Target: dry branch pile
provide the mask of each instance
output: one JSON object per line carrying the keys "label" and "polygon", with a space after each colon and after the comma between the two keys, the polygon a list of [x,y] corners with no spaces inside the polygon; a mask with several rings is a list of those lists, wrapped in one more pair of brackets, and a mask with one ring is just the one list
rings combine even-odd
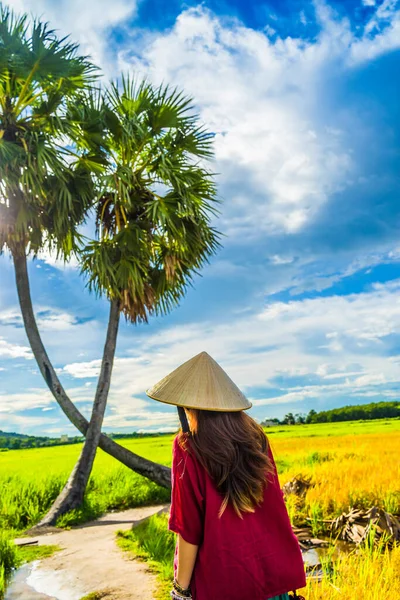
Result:
{"label": "dry branch pile", "polygon": [[366,540],[370,535],[373,536],[375,545],[383,541],[390,543],[400,541],[400,521],[394,516],[377,507],[373,507],[367,511],[352,509],[348,513],[344,513],[332,522],[331,528],[333,533],[339,534],[339,538],[343,540],[359,544]]}
{"label": "dry branch pile", "polygon": [[[390,545],[396,542],[400,542],[400,520],[395,516],[377,507],[373,507],[368,510],[363,510],[354,508],[350,508],[348,513],[344,513],[332,521],[325,521],[329,526],[333,535],[344,541],[359,544],[367,540],[371,536],[375,544],[382,543],[386,543]],[[294,478],[285,484],[282,489],[284,496],[295,495],[301,503],[312,484],[310,479],[299,476]],[[308,527],[294,528],[294,532],[298,539],[300,544],[303,549],[320,546],[326,543],[323,541],[312,537],[312,530]]]}
{"label": "dry branch pile", "polygon": [[311,480],[307,478],[299,477],[295,477],[286,483],[282,488],[285,497],[290,494],[293,494],[298,497],[304,497],[307,491],[312,485]]}
{"label": "dry branch pile", "polygon": [[293,531],[297,538],[300,546],[302,550],[308,550],[312,548],[316,548],[328,546],[328,541],[313,537],[311,527],[293,527]]}

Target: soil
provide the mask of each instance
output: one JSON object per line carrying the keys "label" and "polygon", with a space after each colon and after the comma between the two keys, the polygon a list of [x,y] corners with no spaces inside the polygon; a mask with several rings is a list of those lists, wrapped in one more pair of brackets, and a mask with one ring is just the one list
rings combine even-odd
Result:
{"label": "soil", "polygon": [[135,508],[122,512],[110,513],[97,520],[69,530],[52,531],[35,537],[40,545],[57,545],[63,549],[50,557],[36,562],[29,566],[24,567],[25,571],[18,572],[5,597],[10,600],[21,600],[25,598],[43,600],[78,600],[91,592],[104,592],[104,600],[153,600],[156,588],[156,578],[147,568],[145,563],[130,557],[117,546],[115,533],[119,530],[128,530],[134,525],[151,515],[168,509],[168,505]]}

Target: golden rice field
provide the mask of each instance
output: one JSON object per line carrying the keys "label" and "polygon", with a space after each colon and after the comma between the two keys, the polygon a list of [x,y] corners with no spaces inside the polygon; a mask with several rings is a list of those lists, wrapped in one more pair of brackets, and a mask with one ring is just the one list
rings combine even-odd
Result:
{"label": "golden rice field", "polygon": [[[400,422],[396,421],[385,425],[383,421],[376,424],[376,431],[363,432],[361,427],[357,427],[350,424],[337,435],[299,438],[270,435],[271,444],[278,462],[282,485],[292,478],[300,475],[309,477],[314,485],[306,494],[306,505],[308,513],[319,508],[324,516],[329,517],[339,514],[350,506],[365,508],[377,505],[394,514],[400,514],[400,440],[399,436]],[[329,426],[324,425],[328,431]]]}
{"label": "golden rice field", "polygon": [[393,600],[400,597],[400,546],[392,550],[366,549],[355,551],[350,555],[342,556],[334,566],[332,573],[324,578],[321,582],[315,583],[309,582],[306,589],[302,591],[307,600]]}

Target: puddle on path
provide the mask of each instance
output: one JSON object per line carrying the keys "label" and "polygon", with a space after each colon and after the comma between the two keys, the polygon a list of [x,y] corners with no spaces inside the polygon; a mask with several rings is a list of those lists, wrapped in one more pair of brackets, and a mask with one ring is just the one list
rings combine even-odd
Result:
{"label": "puddle on path", "polygon": [[80,589],[71,575],[64,571],[53,571],[44,569],[39,567],[39,560],[35,562],[25,565],[16,571],[8,587],[4,600],[79,600],[91,590]]}
{"label": "puddle on path", "polygon": [[5,600],[57,600],[57,599],[49,595],[36,592],[31,586],[26,583],[32,569],[32,564],[28,565],[25,565],[15,572],[5,594]]}

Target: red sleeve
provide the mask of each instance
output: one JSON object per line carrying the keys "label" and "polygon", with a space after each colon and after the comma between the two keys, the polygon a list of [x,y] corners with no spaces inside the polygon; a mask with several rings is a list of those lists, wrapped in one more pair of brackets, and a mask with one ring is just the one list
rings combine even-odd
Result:
{"label": "red sleeve", "polygon": [[203,537],[204,519],[204,498],[201,489],[202,488],[198,466],[195,459],[191,454],[180,447],[177,436],[174,441],[173,446],[172,477],[172,488],[171,507],[169,521],[169,529],[181,535],[185,541],[194,545],[200,545]]}

